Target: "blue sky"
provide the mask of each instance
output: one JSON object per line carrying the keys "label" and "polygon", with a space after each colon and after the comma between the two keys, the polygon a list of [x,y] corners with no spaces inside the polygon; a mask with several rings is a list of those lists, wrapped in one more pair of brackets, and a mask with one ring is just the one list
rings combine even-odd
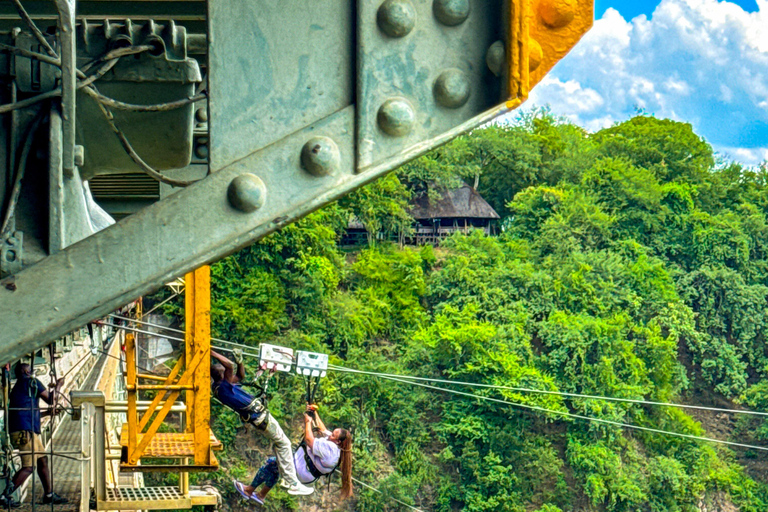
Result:
{"label": "blue sky", "polygon": [[[595,15],[596,19],[601,19],[608,8],[615,8],[625,19],[630,20],[642,14],[651,15],[660,2],[660,0],[595,0]],[[748,12],[753,12],[758,10],[758,6],[756,0],[740,0],[732,2]]]}
{"label": "blue sky", "polygon": [[768,0],[658,0],[654,1],[596,0],[596,25],[532,92],[527,108],[549,105],[554,114],[564,116],[592,131],[626,120],[639,110],[657,116],[691,123],[696,131],[707,139],[722,157],[752,166],[768,160]]}

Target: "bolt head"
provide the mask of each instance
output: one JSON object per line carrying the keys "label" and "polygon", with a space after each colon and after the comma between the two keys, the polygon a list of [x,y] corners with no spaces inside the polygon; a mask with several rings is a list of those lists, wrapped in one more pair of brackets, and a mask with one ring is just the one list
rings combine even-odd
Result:
{"label": "bolt head", "polygon": [[449,26],[457,26],[464,22],[468,17],[470,13],[470,4],[469,0],[434,0],[433,7],[433,11],[436,18],[443,24]]}
{"label": "bolt head", "polygon": [[252,212],[260,208],[264,203],[266,199],[266,187],[263,181],[259,177],[249,173],[244,173],[234,178],[228,187],[227,196],[230,204],[235,208],[243,212],[248,213]]}
{"label": "bolt head", "polygon": [[436,102],[444,107],[454,109],[462,107],[468,101],[470,94],[470,85],[467,76],[461,71],[457,69],[450,69],[441,73],[435,82],[433,90]]}
{"label": "bolt head", "polygon": [[491,72],[496,76],[501,76],[504,68],[505,60],[505,48],[502,41],[496,41],[488,48],[486,55],[486,63]]}
{"label": "bolt head", "polygon": [[543,59],[543,51],[540,44],[534,39],[530,37],[529,42],[529,71],[533,71],[537,69],[540,65]]}
{"label": "bolt head", "polygon": [[198,123],[206,123],[208,120],[208,111],[206,107],[201,107],[196,110],[195,114],[195,118]]}
{"label": "bolt head", "polygon": [[209,155],[208,138],[206,137],[201,137],[195,140],[195,147],[194,151],[197,158],[203,160],[207,160]]}
{"label": "bolt head", "polygon": [[340,165],[340,153],[337,145],[332,139],[322,136],[318,136],[310,139],[303,147],[301,153],[301,165],[307,172],[315,176],[326,176],[334,174]]}
{"label": "bolt head", "polygon": [[560,28],[566,26],[574,19],[577,6],[577,0],[542,0],[539,5],[539,14],[545,24],[552,28]]}
{"label": "bolt head", "polygon": [[405,36],[411,32],[415,25],[416,17],[416,10],[410,0],[386,0],[379,8],[377,12],[377,22],[380,30],[390,37],[395,38],[400,38]]}
{"label": "bolt head", "polygon": [[411,130],[415,121],[415,113],[409,101],[403,98],[393,98],[384,102],[379,109],[377,116],[379,127],[386,133],[394,137],[399,137],[407,135]]}

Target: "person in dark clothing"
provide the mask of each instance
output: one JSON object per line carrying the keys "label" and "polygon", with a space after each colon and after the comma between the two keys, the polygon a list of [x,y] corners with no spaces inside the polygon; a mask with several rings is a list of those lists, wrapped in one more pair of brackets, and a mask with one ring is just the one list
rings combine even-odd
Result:
{"label": "person in dark clothing", "polygon": [[[212,393],[220,402],[240,415],[241,420],[252,425],[255,429],[274,443],[274,449],[283,479],[282,485],[287,488],[288,494],[301,495],[307,495],[312,493],[313,489],[305,486],[299,481],[294,466],[290,440],[286,436],[279,424],[269,413],[266,406],[260,398],[251,395],[241,388],[240,383],[245,377],[244,366],[233,362],[212,350],[211,357],[222,364],[211,364]],[[241,482],[234,481],[236,489],[247,498],[243,493]]]}
{"label": "person in dark clothing", "polygon": [[53,492],[50,473],[48,457],[45,453],[45,448],[40,439],[41,427],[41,417],[53,414],[51,407],[41,412],[39,404],[40,398],[49,405],[53,403],[55,394],[59,392],[64,382],[61,380],[47,388],[37,379],[32,374],[30,365],[20,363],[15,366],[16,382],[9,395],[9,406],[8,429],[13,447],[21,452],[21,467],[12,478],[11,487],[7,488],[2,499],[6,504],[15,504],[11,494],[23,485],[33,472],[35,463],[44,491],[43,504],[67,504],[67,499]]}

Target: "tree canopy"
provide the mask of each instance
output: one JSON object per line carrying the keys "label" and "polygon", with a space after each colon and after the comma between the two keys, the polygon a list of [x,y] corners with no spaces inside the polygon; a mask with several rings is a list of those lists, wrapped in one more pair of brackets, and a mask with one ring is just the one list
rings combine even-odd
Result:
{"label": "tree canopy", "polygon": [[[489,126],[462,137],[405,166],[400,171],[213,265],[213,335],[252,345],[265,342],[330,353],[335,364],[367,370],[514,387],[625,398],[764,409],[768,406],[767,300],[768,296],[768,192],[764,166],[754,169],[718,160],[712,149],[688,124],[641,115],[594,134],[540,111],[511,124]],[[768,427],[759,420],[728,418],[671,408],[502,390],[473,390],[477,394],[542,409],[532,410],[462,397],[361,375],[331,372],[322,385],[321,406],[328,424],[353,427],[357,477],[382,489],[384,497],[359,488],[353,509],[365,512],[401,510],[388,496],[430,511],[653,511],[698,512],[703,504],[730,502],[744,512],[768,509],[764,454],[567,418],[564,412],[683,433],[758,444],[768,439]],[[371,232],[409,229],[408,202],[413,195],[458,187],[463,181],[475,186],[503,218],[503,233],[495,238],[480,231],[452,236],[438,247],[400,247],[371,240],[367,247],[341,248],[337,243],[349,220],[356,217]],[[215,414],[215,430],[226,439],[222,463],[231,475],[244,476],[255,462],[242,460],[234,415]],[[301,414],[301,386],[296,377],[285,377],[271,405],[275,415],[288,426]],[[294,499],[280,494],[270,510],[299,509]]]}

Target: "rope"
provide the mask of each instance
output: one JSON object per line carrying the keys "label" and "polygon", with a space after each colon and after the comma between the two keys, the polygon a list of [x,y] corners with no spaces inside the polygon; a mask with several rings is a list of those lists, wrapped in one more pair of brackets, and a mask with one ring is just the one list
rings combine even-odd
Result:
{"label": "rope", "polygon": [[749,410],[728,409],[712,407],[632,399],[611,397],[555,391],[477,383],[418,377],[359,370],[329,364],[327,368],[337,371],[375,376],[385,378],[399,378],[417,381],[491,389],[561,396],[572,398],[578,398],[611,401],[647,405],[661,406],[729,413],[751,415],[767,417],[768,413]]}
{"label": "rope", "polygon": [[[419,512],[424,512],[424,511],[408,504],[391,496],[385,495],[388,498],[414,511]],[[381,491],[353,477],[352,478],[353,481],[377,493],[384,495],[385,494]]]}
{"label": "rope", "polygon": [[449,389],[393,377],[379,377],[385,379],[418,386],[438,391],[450,393],[468,397],[475,399],[483,400],[526,409],[553,414],[625,428],[678,437],[700,441],[709,442],[762,451],[768,451],[768,447],[757,446],[721,440],[700,436],[667,431],[658,429],[587,416],[568,412],[549,409],[542,407],[508,401]]}

